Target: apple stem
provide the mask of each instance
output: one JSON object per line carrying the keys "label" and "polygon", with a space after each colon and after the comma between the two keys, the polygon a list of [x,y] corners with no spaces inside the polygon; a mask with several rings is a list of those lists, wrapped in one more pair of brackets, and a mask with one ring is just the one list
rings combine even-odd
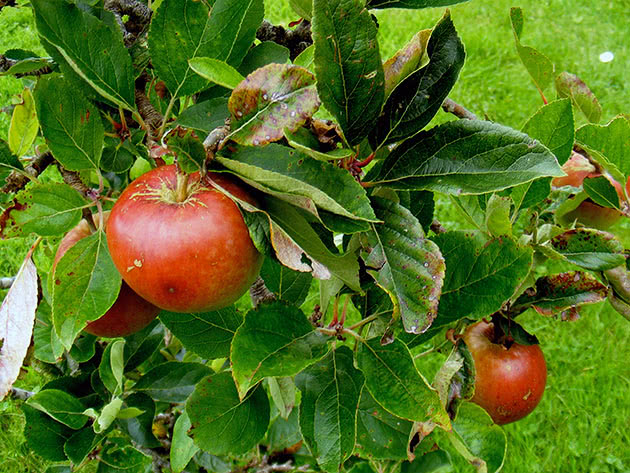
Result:
{"label": "apple stem", "polygon": [[178,166],[177,173],[177,178],[175,199],[177,203],[181,203],[185,201],[188,196],[188,183],[189,175],[181,171]]}

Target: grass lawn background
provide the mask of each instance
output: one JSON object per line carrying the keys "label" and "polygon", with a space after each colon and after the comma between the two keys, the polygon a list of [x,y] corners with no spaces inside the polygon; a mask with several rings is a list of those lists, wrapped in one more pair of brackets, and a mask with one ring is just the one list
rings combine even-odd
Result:
{"label": "grass lawn background", "polygon": [[[526,0],[517,3],[503,0],[475,0],[451,8],[453,19],[467,49],[467,62],[450,97],[475,113],[518,129],[543,103],[517,56],[508,16],[510,7],[519,6],[524,9],[525,20],[522,43],[542,51],[556,64],[557,72],[566,70],[579,75],[595,93],[603,107],[603,124],[619,113],[630,113],[630,88],[626,85],[630,77],[630,18],[627,1],[550,0],[546,2]],[[503,469],[507,473],[557,472],[568,473],[630,472],[630,325],[605,303],[584,309],[581,319],[573,323],[562,323],[530,314],[521,317],[525,326],[539,337],[548,362],[549,377],[545,396],[536,411],[523,420],[505,427],[509,441],[507,462]],[[22,436],[23,416],[13,401],[0,401],[0,473],[44,472],[44,462],[29,453]],[[376,12],[380,26],[381,55],[386,58],[407,42],[416,31],[431,27],[443,14],[443,8],[419,11],[393,10]],[[24,48],[41,52],[29,9],[5,8],[0,14],[0,52],[13,48]],[[28,248],[26,241],[0,241],[0,277],[14,274]],[[268,0],[266,17],[277,24],[296,18],[290,11],[287,0]],[[0,77],[0,108],[6,108],[23,88],[22,81]],[[30,368],[19,382],[24,388],[35,389],[43,383],[41,377]],[[0,112],[0,138],[6,139],[10,116]],[[444,206],[440,218],[445,226],[453,228],[452,215]],[[599,55],[606,51],[614,52],[614,61],[605,64],[599,61]],[[472,467],[459,461],[454,471],[463,472],[475,471]],[[626,247],[630,247],[630,233],[624,235]],[[430,370],[420,360],[420,370]],[[547,95],[550,100],[556,95],[549,89]],[[583,118],[576,112],[578,123],[584,123]],[[445,119],[441,112],[436,120]]]}

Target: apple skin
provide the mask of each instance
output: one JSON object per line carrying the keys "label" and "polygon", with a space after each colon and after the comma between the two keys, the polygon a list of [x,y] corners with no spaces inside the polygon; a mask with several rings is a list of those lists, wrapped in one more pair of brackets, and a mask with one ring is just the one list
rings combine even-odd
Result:
{"label": "apple skin", "polygon": [[570,157],[562,166],[562,169],[568,176],[559,177],[552,179],[552,186],[555,187],[569,186],[576,187],[581,187],[585,178],[590,177],[594,177],[600,175],[597,171],[596,167],[584,156],[573,151]]}
{"label": "apple skin", "polygon": [[[114,263],[129,286],[144,298],[160,308],[174,312],[200,312],[216,310],[230,305],[246,292],[258,275],[264,258],[254,246],[238,206],[221,192],[212,187],[208,179],[201,182],[199,173],[191,174],[188,179],[188,197],[182,202],[176,202],[177,173],[175,164],[156,168],[144,174],[130,184],[123,192],[112,209],[107,227],[107,242]],[[236,179],[220,173],[209,173],[208,177],[239,199],[254,203],[249,191]]]}
{"label": "apple skin", "polygon": [[561,223],[570,224],[576,220],[584,226],[601,230],[606,230],[619,221],[623,215],[621,212],[613,208],[603,207],[593,202],[589,198],[580,203],[578,207],[562,216]]}
{"label": "apple skin", "polygon": [[481,321],[468,327],[464,333],[463,338],[473,357],[476,372],[474,397],[470,400],[485,409],[496,424],[502,425],[516,421],[524,417],[534,410],[542,398],[546,383],[547,373],[546,364],[542,351],[538,345],[522,345],[515,342],[508,348],[501,344],[493,343],[494,329],[493,324]]}
{"label": "apple skin", "polygon": [[[110,309],[101,317],[88,323],[83,331],[101,337],[123,337],[133,334],[147,326],[159,313],[160,309],[139,296],[123,281],[118,297]],[[61,257],[78,241],[90,235],[92,232],[86,220],[81,220],[79,224],[68,232],[61,241],[54,258],[53,271]],[[107,222],[107,211],[103,218]]]}

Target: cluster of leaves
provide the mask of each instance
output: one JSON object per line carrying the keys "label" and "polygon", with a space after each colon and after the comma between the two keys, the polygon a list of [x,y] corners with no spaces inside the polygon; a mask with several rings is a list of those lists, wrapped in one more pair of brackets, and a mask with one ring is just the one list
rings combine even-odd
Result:
{"label": "cluster of leaves", "polygon": [[[261,193],[257,206],[238,200],[255,245],[267,256],[261,275],[275,299],[249,308],[244,304],[209,313],[161,313],[158,321],[131,337],[106,341],[81,333],[87,322],[101,317],[117,298],[121,279],[110,259],[103,231],[97,231],[58,264],[73,271],[40,272],[41,294],[38,300],[37,273],[29,255],[0,310],[0,387],[3,396],[17,377],[34,326],[34,358],[53,366],[59,376],[24,404],[28,445],[47,460],[79,465],[98,457],[98,471],[143,471],[166,455],[172,471],[217,471],[253,467],[262,450],[267,462],[290,458],[294,468],[361,473],[399,466],[404,471],[433,471],[449,463],[448,451],[457,451],[481,471],[499,471],[506,451],[506,437],[482,409],[468,402],[475,373],[465,346],[456,346],[432,384],[419,371],[411,350],[451,328],[461,329],[469,320],[490,316],[512,318],[530,308],[546,316],[573,319],[579,305],[606,299],[630,307],[630,288],[625,250],[615,235],[559,219],[583,192],[601,204],[627,213],[628,195],[619,196],[608,178],[583,190],[551,188],[577,143],[605,174],[623,183],[629,174],[630,122],[622,116],[605,126],[590,124],[575,130],[574,104],[584,111],[576,91],[544,105],[520,131],[482,120],[456,120],[425,130],[455,84],[466,55],[448,11],[432,29],[420,31],[397,54],[383,62],[371,9],[436,7],[458,2],[445,0],[336,0],[292,1],[297,13],[312,22],[312,45],[290,61],[291,51],[276,43],[254,41],[264,16],[263,0],[162,0],[158,6],[127,0],[108,10],[97,0],[31,0],[40,39],[50,57],[40,58],[27,51],[6,51],[13,64],[5,73],[38,75],[34,90],[24,89],[23,103],[15,107],[8,143],[0,142],[0,182],[7,191],[21,175],[30,182],[21,190],[9,193],[0,223],[1,236],[54,238],[69,230],[87,213],[105,208],[136,175],[173,158],[184,172],[230,172]],[[459,210],[470,231],[432,231],[436,193]],[[37,177],[29,164],[50,151],[59,170]],[[512,13],[519,54],[534,61],[521,44],[522,16]],[[343,298],[361,313],[357,321],[337,307]],[[555,260],[571,270],[551,275],[545,270]],[[309,292],[319,295],[318,310],[304,302]],[[160,429],[158,412],[174,422]]]}

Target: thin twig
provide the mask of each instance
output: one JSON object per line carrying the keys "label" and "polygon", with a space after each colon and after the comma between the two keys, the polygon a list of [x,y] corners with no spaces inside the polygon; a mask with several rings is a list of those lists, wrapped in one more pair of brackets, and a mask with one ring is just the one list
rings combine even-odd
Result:
{"label": "thin twig", "polygon": [[28,182],[42,173],[48,166],[55,161],[51,152],[46,152],[34,158],[28,166],[21,172],[14,171],[7,177],[5,186],[0,191],[4,193],[14,193],[24,188]]}
{"label": "thin twig", "polygon": [[259,304],[272,301],[276,299],[276,296],[267,288],[263,279],[259,276],[250,288],[250,296],[254,307],[257,307]]}
{"label": "thin twig", "polygon": [[311,32],[311,26],[308,21],[302,20],[298,26],[292,30],[288,30],[281,26],[275,26],[265,19],[256,34],[257,39],[262,42],[267,41],[271,41],[288,48],[290,52],[290,57],[292,60],[313,43]]}
{"label": "thin twig", "polygon": [[477,120],[477,116],[461,105],[455,102],[449,98],[446,98],[442,105],[443,110],[456,116],[461,119]]}

